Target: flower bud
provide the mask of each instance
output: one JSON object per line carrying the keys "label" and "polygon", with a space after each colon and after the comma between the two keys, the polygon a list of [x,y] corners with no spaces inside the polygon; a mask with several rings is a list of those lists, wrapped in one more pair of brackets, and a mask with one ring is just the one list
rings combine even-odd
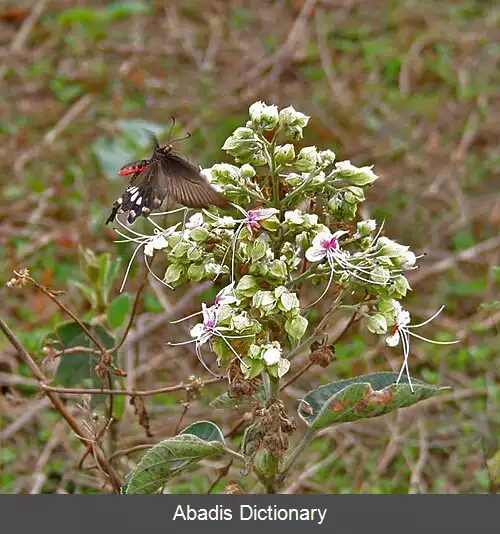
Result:
{"label": "flower bud", "polygon": [[364,186],[369,185],[379,178],[372,170],[372,167],[364,166],[366,167],[359,168],[351,164],[349,160],[335,163],[335,168],[334,173],[336,177],[339,177],[344,179],[353,185],[360,186]]}
{"label": "flower bud", "polygon": [[381,254],[387,256],[391,258],[398,258],[402,257],[404,258],[410,247],[401,245],[394,241],[382,235],[377,242],[378,248]]}
{"label": "flower bud", "polygon": [[302,127],[298,126],[291,126],[286,128],[285,129],[285,136],[288,141],[296,142],[297,141],[301,140],[303,137],[303,131]]}
{"label": "flower bud", "polygon": [[240,170],[240,174],[243,179],[249,179],[255,176],[256,172],[254,168],[250,165],[249,164],[245,164],[241,166]]}
{"label": "flower bud", "polygon": [[279,112],[279,123],[281,127],[287,128],[293,126],[297,126],[303,128],[307,126],[309,119],[309,117],[300,112],[297,111],[291,106],[283,109]]}
{"label": "flower bud", "polygon": [[279,118],[277,105],[271,105],[269,106],[264,103],[260,101],[256,102],[250,106],[249,111],[250,116],[254,125],[259,127],[265,130],[273,130],[277,126]]}
{"label": "flower bud", "polygon": [[273,347],[269,348],[262,353],[262,357],[268,366],[274,365],[278,363],[280,361],[281,357],[281,350],[277,348]]}
{"label": "flower bud", "polygon": [[236,166],[224,163],[213,165],[210,170],[212,175],[215,180],[221,183],[238,184],[239,182],[240,170]]}
{"label": "flower bud", "polygon": [[388,327],[386,318],[381,313],[377,313],[367,318],[367,328],[371,333],[380,335],[387,333],[387,327]]}
{"label": "flower bud", "polygon": [[284,145],[275,147],[275,158],[276,162],[280,165],[284,165],[292,161],[295,157],[295,152],[293,144],[288,144]]}
{"label": "flower bud", "polygon": [[376,228],[377,223],[376,222],[376,221],[372,219],[367,219],[369,220],[364,220],[357,223],[357,231],[359,235],[363,236],[367,236],[371,234]]}
{"label": "flower bud", "polygon": [[316,147],[312,146],[310,147],[306,147],[301,150],[298,155],[296,163],[296,167],[299,171],[308,172],[315,170],[318,162],[318,155]]}
{"label": "flower bud", "polygon": [[318,154],[318,160],[321,167],[326,167],[333,164],[335,160],[336,156],[336,154],[332,151],[328,149],[326,150],[320,151]]}

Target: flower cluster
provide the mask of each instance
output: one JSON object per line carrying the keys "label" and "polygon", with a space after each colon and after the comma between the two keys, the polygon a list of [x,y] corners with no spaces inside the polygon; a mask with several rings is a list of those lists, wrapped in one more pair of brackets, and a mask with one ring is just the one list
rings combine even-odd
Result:
{"label": "flower cluster", "polygon": [[[390,326],[395,325],[387,342],[391,347],[402,341],[404,361],[398,380],[406,369],[411,386],[408,369],[409,343],[410,329],[427,324],[409,325],[409,315],[398,302],[410,288],[404,271],[416,268],[417,257],[409,248],[381,235],[383,229],[373,219],[354,221],[360,203],[365,200],[365,192],[378,178],[371,166],[357,167],[348,160],[338,162],[334,152],[307,145],[299,150],[294,143],[301,138],[310,118],[291,107],[282,109],[257,102],[250,107],[248,123],[234,131],[224,143],[223,149],[234,158],[234,164],[222,163],[201,171],[205,178],[230,201],[230,207],[222,211],[213,207],[184,217],[182,222],[163,229],[149,218],[154,230],[149,236],[124,225],[117,232],[127,240],[137,244],[131,263],[142,246],[145,263],[157,251],[167,256],[168,266],[163,278],[155,277],[172,288],[206,279],[226,282],[212,305],[203,304],[200,311],[177,322],[201,315],[203,321],[190,328],[191,340],[171,344],[194,343],[199,360],[210,370],[200,354],[206,344],[226,367],[236,359],[245,378],[252,379],[265,372],[279,379],[289,370],[290,364],[286,357],[287,351],[301,342],[309,325],[297,290],[305,283],[326,284],[320,295],[309,307],[322,300],[333,285],[350,289],[354,295],[358,289],[373,302],[379,302],[378,311],[369,317],[368,328],[378,334],[386,334]],[[391,309],[383,311],[381,305],[391,302]]]}

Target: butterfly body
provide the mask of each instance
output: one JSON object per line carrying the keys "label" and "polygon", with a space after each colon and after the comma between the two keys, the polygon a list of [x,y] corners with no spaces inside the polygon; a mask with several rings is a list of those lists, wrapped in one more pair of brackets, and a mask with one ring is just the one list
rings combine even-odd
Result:
{"label": "butterfly body", "polygon": [[211,206],[224,207],[229,205],[223,195],[214,189],[197,168],[174,151],[171,144],[160,146],[155,137],[155,148],[151,158],[137,161],[126,165],[120,169],[119,175],[124,176],[131,175],[130,183],[126,190],[114,204],[110,215],[105,224],[112,222],[118,212],[128,212],[127,220],[130,225],[140,216],[148,217],[152,211],[160,208],[167,196],[173,201],[191,208],[207,208]]}

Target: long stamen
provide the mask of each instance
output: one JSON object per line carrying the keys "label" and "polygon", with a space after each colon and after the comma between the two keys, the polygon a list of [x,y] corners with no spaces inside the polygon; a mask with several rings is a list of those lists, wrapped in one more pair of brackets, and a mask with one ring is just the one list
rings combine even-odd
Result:
{"label": "long stamen", "polygon": [[240,225],[233,238],[232,248],[233,248],[232,252],[231,267],[231,283],[233,283],[235,278],[234,279],[235,273],[234,274],[235,262],[235,258],[237,241],[245,223],[243,221]]}
{"label": "long stamen", "polygon": [[136,255],[139,250],[143,245],[139,244],[136,248],[128,264],[123,281],[121,286],[119,290],[119,293],[121,293],[126,283],[127,278],[133,261]]}
{"label": "long stamen", "polygon": [[[348,260],[343,259],[339,261],[342,261],[341,265],[345,268],[352,269],[367,275],[371,275],[373,273],[371,272],[366,270],[361,267],[359,266],[361,265],[354,264],[348,261]],[[393,271],[389,273],[390,277],[394,278],[399,275],[402,271],[397,271],[397,274]],[[377,282],[373,280],[370,279],[370,283],[378,284],[380,285],[384,285],[387,283],[381,282]]]}
{"label": "long stamen", "polygon": [[[313,306],[323,298],[324,296],[328,291],[332,283],[335,271],[332,265],[330,264],[331,270],[329,280],[325,289],[319,298],[318,298],[312,303],[308,305],[305,309],[307,309]],[[329,262],[330,263],[330,260],[328,260]]]}
{"label": "long stamen", "polygon": [[144,253],[144,258],[145,264],[149,272],[156,280],[170,289],[173,289],[173,287],[163,280],[158,277],[152,270],[149,264],[146,253],[145,255]]}
{"label": "long stamen", "polygon": [[148,238],[151,237],[145,234],[142,234],[138,232],[121,222],[117,216],[116,220],[120,226],[121,226],[126,230],[130,232],[130,233],[143,238]]}
{"label": "long stamen", "polygon": [[401,342],[403,347],[404,361],[397,379],[396,384],[400,382],[403,372],[406,369],[408,380],[409,385],[412,393],[414,393],[413,385],[412,385],[408,362],[410,351],[410,343],[408,333],[403,327],[398,329],[400,336]]}
{"label": "long stamen", "polygon": [[192,314],[180,319],[174,321],[170,321],[170,324],[175,324],[179,323],[203,313],[202,311],[199,311]]}
{"label": "long stamen", "polygon": [[189,209],[185,207],[183,207],[172,210],[163,212],[151,213],[148,218],[151,217],[158,216],[167,215],[179,212],[184,210],[186,211]]}
{"label": "long stamen", "polygon": [[371,283],[373,284],[385,286],[387,284],[384,282],[380,282],[370,279],[366,279],[358,275],[356,271],[362,272],[364,274],[370,275],[371,273],[362,269],[357,266],[352,264],[348,261],[339,257],[339,256],[335,254],[331,254],[334,259],[340,267],[347,271],[355,277],[367,283]]}
{"label": "long stamen", "polygon": [[198,339],[194,339],[190,340],[182,342],[167,342],[166,344],[170,346],[179,346],[193,343],[198,342]]}
{"label": "long stamen", "polygon": [[154,220],[149,217],[147,217],[148,222],[150,222],[154,227],[160,231],[160,233],[164,233],[166,230],[153,221]]}
{"label": "long stamen", "polygon": [[198,359],[205,369],[210,373],[215,376],[219,376],[213,372],[205,363],[201,354],[201,347],[199,343],[197,341],[196,348],[196,354],[198,358]]}
{"label": "long stamen", "polygon": [[409,331],[408,334],[419,339],[433,344],[444,345],[449,345],[453,344],[460,343],[460,340],[448,341],[438,341],[429,339]]}
{"label": "long stamen", "polygon": [[445,307],[445,305],[442,305],[440,309],[436,312],[429,318],[423,322],[415,325],[408,325],[407,328],[417,328],[425,325],[429,323],[430,322],[442,312]]}
{"label": "long stamen", "polygon": [[117,240],[113,242],[117,243],[130,242],[140,243],[142,244],[146,243],[152,238],[148,237],[134,238],[135,237],[128,236],[117,229],[115,227],[114,231],[121,236],[125,238],[124,240]]}
{"label": "long stamen", "polygon": [[248,369],[249,367],[242,359],[231,345],[227,340],[225,336],[223,335],[218,331],[216,331],[217,335],[223,340],[233,353],[244,366]]}

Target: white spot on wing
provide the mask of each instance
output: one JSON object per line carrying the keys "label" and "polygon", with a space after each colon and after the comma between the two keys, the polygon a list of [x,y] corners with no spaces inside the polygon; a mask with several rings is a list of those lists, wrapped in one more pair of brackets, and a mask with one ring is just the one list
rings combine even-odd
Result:
{"label": "white spot on wing", "polygon": [[134,202],[138,196],[139,195],[139,191],[135,191],[131,197],[131,202]]}
{"label": "white spot on wing", "polygon": [[142,203],[142,197],[139,197],[136,202],[136,203],[139,207]]}
{"label": "white spot on wing", "polygon": [[122,197],[119,197],[117,200],[117,202],[120,206],[123,202],[123,201]]}
{"label": "white spot on wing", "polygon": [[131,194],[132,194],[139,189],[138,188],[137,186],[133,186],[135,187],[128,188],[127,191]]}

